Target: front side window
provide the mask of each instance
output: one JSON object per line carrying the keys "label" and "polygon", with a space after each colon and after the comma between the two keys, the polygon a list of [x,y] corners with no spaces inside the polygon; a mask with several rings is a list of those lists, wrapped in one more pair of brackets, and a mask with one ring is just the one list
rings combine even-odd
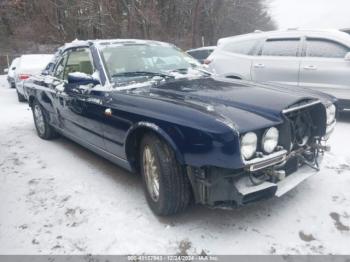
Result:
{"label": "front side window", "polygon": [[313,57],[334,58],[344,58],[347,53],[348,51],[349,53],[349,48],[339,43],[330,40],[322,39],[307,39],[307,43],[306,54],[307,57]]}
{"label": "front side window", "polygon": [[165,73],[177,70],[186,70],[200,65],[197,61],[179,49],[169,45],[145,44],[110,44],[106,45],[101,45],[99,48],[107,70],[112,81],[116,77],[130,73],[140,72]]}
{"label": "front side window", "polygon": [[223,48],[223,50],[233,53],[247,55],[251,54],[255,47],[256,47],[258,40],[254,39],[256,40],[247,40],[239,41],[231,43],[226,44]]}
{"label": "front side window", "polygon": [[301,39],[268,39],[264,44],[261,54],[263,56],[286,56],[295,57],[298,55],[298,51],[300,40]]}

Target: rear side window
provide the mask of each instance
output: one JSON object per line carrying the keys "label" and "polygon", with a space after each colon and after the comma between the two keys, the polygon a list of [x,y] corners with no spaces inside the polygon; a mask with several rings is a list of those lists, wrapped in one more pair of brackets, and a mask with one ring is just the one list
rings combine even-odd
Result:
{"label": "rear side window", "polygon": [[306,56],[309,57],[313,57],[334,58],[344,58],[347,52],[349,52],[349,48],[339,43],[330,40],[322,39],[312,39],[308,38],[307,41]]}
{"label": "rear side window", "polygon": [[196,50],[198,51],[193,51],[187,53],[196,59],[201,60],[207,59],[206,58],[209,56],[210,52],[209,54],[208,50]]}
{"label": "rear side window", "polygon": [[262,56],[287,56],[296,57],[298,54],[298,50],[300,42],[300,39],[294,38],[296,39],[269,39],[265,42],[262,50],[261,53]]}
{"label": "rear side window", "polygon": [[252,54],[252,53],[258,42],[257,38],[253,40],[245,40],[229,43],[226,44],[223,48],[223,50],[233,53],[248,55]]}

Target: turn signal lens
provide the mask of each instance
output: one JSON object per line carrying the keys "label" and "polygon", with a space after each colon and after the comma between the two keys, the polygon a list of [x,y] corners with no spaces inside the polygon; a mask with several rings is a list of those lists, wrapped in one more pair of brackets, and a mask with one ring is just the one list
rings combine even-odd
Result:
{"label": "turn signal lens", "polygon": [[20,74],[19,77],[20,80],[25,80],[29,78],[30,76],[27,74]]}
{"label": "turn signal lens", "polygon": [[252,158],[256,151],[257,147],[257,136],[255,133],[251,132],[248,133],[242,136],[241,141],[241,153],[244,159],[247,160],[251,158]]}
{"label": "turn signal lens", "polygon": [[273,152],[276,148],[278,144],[279,136],[279,132],[277,128],[273,127],[267,129],[262,139],[262,147],[264,151],[264,152],[269,154]]}

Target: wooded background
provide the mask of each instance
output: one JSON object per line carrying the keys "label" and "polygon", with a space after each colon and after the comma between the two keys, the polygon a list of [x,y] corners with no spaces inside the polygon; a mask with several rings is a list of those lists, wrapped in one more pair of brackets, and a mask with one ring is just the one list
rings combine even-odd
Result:
{"label": "wooded background", "polygon": [[202,39],[205,45],[215,45],[218,38],[260,30],[267,30],[274,29],[275,25],[267,10],[268,3],[264,0],[0,0],[0,53],[17,54],[31,52],[51,52],[55,48],[63,43],[77,39],[118,38],[136,38],[160,40],[173,43],[184,49],[202,46]]}

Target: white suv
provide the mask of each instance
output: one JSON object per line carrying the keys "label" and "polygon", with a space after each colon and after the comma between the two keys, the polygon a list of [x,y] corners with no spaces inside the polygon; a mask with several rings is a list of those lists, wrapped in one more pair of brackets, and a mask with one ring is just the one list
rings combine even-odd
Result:
{"label": "white suv", "polygon": [[219,39],[217,48],[209,57],[206,62],[213,73],[230,78],[249,80],[260,82],[271,82],[311,88],[333,95],[339,99],[339,107],[343,110],[350,110],[350,35],[336,30],[298,30],[279,31],[261,32]]}

